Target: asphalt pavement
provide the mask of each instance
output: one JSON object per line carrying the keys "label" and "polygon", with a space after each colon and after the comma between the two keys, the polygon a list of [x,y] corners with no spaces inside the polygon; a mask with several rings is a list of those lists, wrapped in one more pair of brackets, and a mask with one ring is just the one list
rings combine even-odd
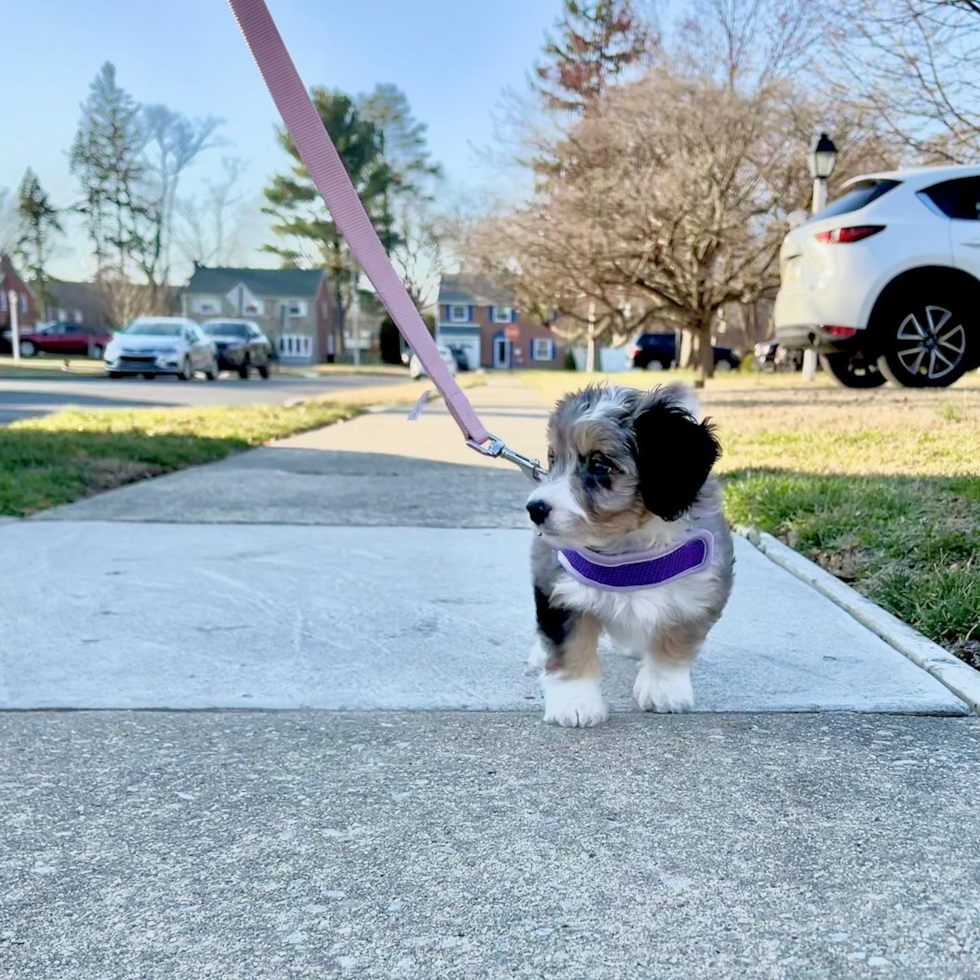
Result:
{"label": "asphalt pavement", "polygon": [[398,384],[408,379],[397,376],[374,374],[352,374],[306,377],[274,373],[269,379],[262,379],[255,373],[246,381],[233,374],[223,373],[216,382],[208,382],[199,377],[190,382],[180,382],[175,378],[160,376],[154,379],[110,379],[100,375],[57,378],[0,378],[0,426],[22,418],[45,414],[69,407],[80,407],[89,410],[130,407],[239,405],[260,403],[277,404],[293,399],[309,398],[355,387]]}

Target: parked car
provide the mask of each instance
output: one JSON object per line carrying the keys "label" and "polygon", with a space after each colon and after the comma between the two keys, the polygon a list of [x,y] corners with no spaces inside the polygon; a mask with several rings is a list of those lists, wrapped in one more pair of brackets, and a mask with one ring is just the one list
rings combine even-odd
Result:
{"label": "parked car", "polygon": [[219,370],[236,371],[242,379],[248,379],[251,368],[255,368],[262,378],[269,378],[273,344],[254,321],[227,319],[208,319],[202,323],[201,328],[214,344],[217,350]]}
{"label": "parked car", "polygon": [[159,374],[175,375],[181,380],[189,382],[198,371],[204,373],[209,381],[216,380],[218,375],[218,359],[215,344],[205,336],[196,322],[188,318],[157,316],[136,317],[125,329],[114,335],[105,352],[106,371],[111,378],[138,374],[150,380]]}
{"label": "parked car", "polygon": [[976,311],[980,302],[980,166],[946,166],[892,171],[856,177],[844,184],[844,194],[786,236],[780,254],[781,285],[774,308],[777,340],[788,348],[815,347],[826,370],[846,387],[872,388],[889,381],[907,387],[940,387],[950,385],[967,371],[980,367],[980,328]]}
{"label": "parked car", "polygon": [[[441,359],[451,374],[455,375],[457,371],[457,367],[456,360],[450,350],[442,345],[438,345],[438,351]],[[410,356],[409,364],[410,376],[415,379],[425,376],[425,371],[417,355],[413,352]]]}
{"label": "parked car", "polygon": [[[39,353],[62,354],[68,356],[90,356],[96,358],[101,358],[107,345],[112,338],[112,334],[105,330],[94,331],[79,323],[55,321],[36,326],[32,329],[19,331],[19,347],[21,356],[27,358],[32,357]],[[2,334],[8,348],[12,342],[12,330],[7,330]]]}
{"label": "parked car", "polygon": [[787,348],[774,339],[758,342],[754,347],[753,365],[756,371],[775,371],[790,372],[802,370],[802,350]]}
{"label": "parked car", "polygon": [[450,345],[448,349],[454,358],[457,369],[464,372],[471,370],[468,353],[465,347],[457,345]]}
{"label": "parked car", "polygon": [[[630,353],[632,367],[640,369],[668,369],[676,363],[677,354],[676,345],[676,334],[672,332],[662,332],[658,333],[644,333],[637,338]],[[723,370],[738,368],[742,360],[731,347],[713,346],[715,368]]]}

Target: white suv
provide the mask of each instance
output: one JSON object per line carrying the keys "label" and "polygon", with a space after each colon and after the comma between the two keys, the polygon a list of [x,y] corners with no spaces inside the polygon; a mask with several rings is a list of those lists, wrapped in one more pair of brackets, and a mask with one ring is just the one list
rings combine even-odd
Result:
{"label": "white suv", "polygon": [[780,254],[781,285],[774,308],[776,337],[785,349],[815,346],[825,369],[845,386],[870,388],[888,381],[907,387],[938,387],[952,384],[966,371],[980,367],[980,166],[952,166],[903,170],[857,177],[844,184],[844,194],[786,236]]}

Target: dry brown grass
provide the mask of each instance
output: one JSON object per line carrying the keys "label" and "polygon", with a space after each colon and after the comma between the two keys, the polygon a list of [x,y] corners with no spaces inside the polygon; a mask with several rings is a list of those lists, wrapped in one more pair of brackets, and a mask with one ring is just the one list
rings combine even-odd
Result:
{"label": "dry brown grass", "polygon": [[[949,389],[917,391],[886,386],[872,391],[846,390],[824,379],[807,383],[797,375],[732,375],[719,376],[698,394],[705,412],[718,424],[724,450],[720,471],[757,467],[794,468],[820,474],[980,475],[980,375],[974,374]],[[605,382],[641,388],[688,379],[680,372],[595,375],[571,372],[526,372],[524,379],[551,401],[588,383]]]}

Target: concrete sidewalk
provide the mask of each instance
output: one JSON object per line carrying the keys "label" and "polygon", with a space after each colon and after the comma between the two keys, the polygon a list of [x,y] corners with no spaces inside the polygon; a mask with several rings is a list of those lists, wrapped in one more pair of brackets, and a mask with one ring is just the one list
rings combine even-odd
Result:
{"label": "concrete sidewalk", "polygon": [[[980,731],[960,700],[839,608],[740,539],[733,602],[708,642],[695,676],[699,713],[685,718],[642,715],[631,706],[631,660],[607,650],[605,687],[617,713],[599,730],[564,732],[541,723],[537,687],[522,667],[534,627],[527,568],[526,481],[515,471],[466,450],[441,404],[408,425],[402,411],[381,413],[1,526],[0,708],[216,708],[203,712],[0,713],[0,976],[34,980],[332,977],[779,978],[974,978],[980,939],[980,865],[975,816]],[[547,405],[507,378],[470,393],[489,428],[530,453],[542,453]]]}
{"label": "concrete sidewalk", "polygon": [[[206,466],[126,487],[0,529],[0,545],[10,553],[9,612],[1,626],[9,663],[0,685],[0,707],[436,709],[541,710],[536,683],[522,669],[534,637],[524,502],[530,485],[516,470],[467,450],[441,403],[410,424],[401,410],[376,413]],[[698,708],[711,711],[866,711],[960,715],[966,704],[830,602],[739,539],[735,592],[721,623],[712,632],[695,674]],[[506,379],[470,391],[486,426],[523,449],[542,455],[547,406],[525,387]],[[613,653],[606,658],[606,686],[612,706],[631,711],[633,662]],[[39,631],[32,597],[39,576],[61,603],[49,623]]]}
{"label": "concrete sidewalk", "polygon": [[286,978],[552,978],[556,980],[853,980],[972,980],[976,977],[980,867],[978,730],[967,720],[861,715],[614,716],[607,726],[587,732],[551,728],[526,713],[136,713],[0,714],[0,837],[0,976],[16,980],[278,980]]}

